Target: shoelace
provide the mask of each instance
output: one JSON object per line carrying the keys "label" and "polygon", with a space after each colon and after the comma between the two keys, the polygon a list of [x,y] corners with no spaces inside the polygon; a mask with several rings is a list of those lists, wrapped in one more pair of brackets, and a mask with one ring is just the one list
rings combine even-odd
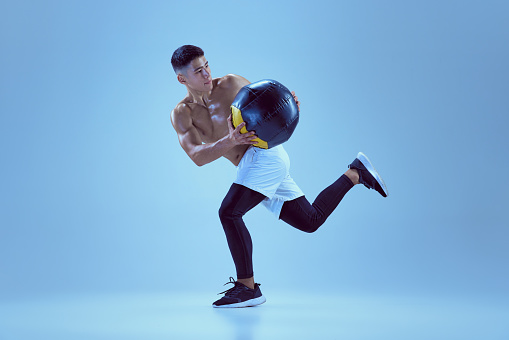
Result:
{"label": "shoelace", "polygon": [[225,294],[225,296],[230,296],[234,295],[239,292],[243,289],[241,285],[236,282],[233,277],[230,277],[229,280],[231,280],[223,285],[225,286],[228,284],[234,284],[234,287],[230,288],[225,291],[218,293],[218,295],[223,294]]}

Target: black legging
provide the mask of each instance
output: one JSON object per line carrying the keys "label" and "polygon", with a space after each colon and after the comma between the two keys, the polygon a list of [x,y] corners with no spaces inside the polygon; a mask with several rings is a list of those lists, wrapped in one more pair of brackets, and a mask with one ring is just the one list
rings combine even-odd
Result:
{"label": "black legging", "polygon": [[[219,215],[236,268],[238,280],[253,277],[252,250],[252,241],[249,232],[244,223],[242,218],[246,213],[265,199],[264,195],[238,184],[233,184],[220,206]],[[353,187],[353,183],[346,175],[342,175],[339,179],[320,193],[312,204],[303,196],[290,201],[286,201],[283,205],[279,218],[299,230],[310,233],[316,231],[325,221],[338,205],[346,193]]]}

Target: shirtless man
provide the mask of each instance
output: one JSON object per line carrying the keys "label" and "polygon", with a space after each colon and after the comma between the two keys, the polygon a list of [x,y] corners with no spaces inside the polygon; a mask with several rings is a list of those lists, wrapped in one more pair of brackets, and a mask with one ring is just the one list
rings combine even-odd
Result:
{"label": "shirtless man", "polygon": [[[254,279],[252,260],[252,240],[241,216],[261,202],[280,219],[294,227],[305,232],[314,232],[322,225],[348,191],[357,183],[378,191],[382,196],[387,197],[388,191],[383,181],[366,156],[360,153],[341,177],[321,192],[311,205],[289,174],[289,158],[281,145],[267,150],[254,147],[256,135],[251,131],[245,134],[239,133],[244,123],[234,128],[231,121],[230,106],[239,90],[251,82],[240,76],[231,74],[218,78],[212,78],[210,68],[202,50],[197,46],[185,45],[174,51],[171,62],[178,81],[186,87],[188,94],[174,109],[171,114],[171,122],[178,136],[180,145],[197,166],[201,166],[223,157],[231,161],[237,168],[237,177],[223,201],[219,211],[219,215],[236,268],[237,280],[230,278],[233,287],[224,292],[224,296],[213,303],[213,307],[244,307],[258,305],[266,301]],[[298,99],[292,91],[298,106]]]}

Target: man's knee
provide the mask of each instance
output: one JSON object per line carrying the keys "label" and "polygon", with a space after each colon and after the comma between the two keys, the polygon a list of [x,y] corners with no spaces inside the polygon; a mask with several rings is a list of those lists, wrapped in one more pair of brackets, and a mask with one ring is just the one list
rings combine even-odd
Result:
{"label": "man's knee", "polygon": [[299,229],[307,233],[313,233],[317,231],[321,225],[322,224],[317,223],[314,221],[307,221],[301,224]]}
{"label": "man's knee", "polygon": [[323,222],[316,219],[314,219],[307,217],[309,218],[303,219],[293,219],[291,220],[285,219],[285,223],[286,222],[297,229],[307,233],[312,233],[316,232],[323,223]]}
{"label": "man's knee", "polygon": [[221,222],[229,221],[233,220],[237,218],[242,218],[242,214],[235,210],[235,207],[231,205],[224,202],[223,203],[220,207],[218,212]]}
{"label": "man's knee", "polygon": [[222,221],[226,219],[229,214],[228,209],[228,207],[224,204],[223,203],[220,207],[218,212],[220,220]]}

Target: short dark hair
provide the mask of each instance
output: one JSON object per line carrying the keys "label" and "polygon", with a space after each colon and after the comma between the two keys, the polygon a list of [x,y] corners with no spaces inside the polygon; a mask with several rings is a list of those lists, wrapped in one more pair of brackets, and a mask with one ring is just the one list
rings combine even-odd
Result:
{"label": "short dark hair", "polygon": [[202,49],[196,46],[192,45],[183,45],[174,51],[171,60],[171,64],[176,74],[182,69],[187,66],[190,62],[196,58],[204,56],[204,53]]}

